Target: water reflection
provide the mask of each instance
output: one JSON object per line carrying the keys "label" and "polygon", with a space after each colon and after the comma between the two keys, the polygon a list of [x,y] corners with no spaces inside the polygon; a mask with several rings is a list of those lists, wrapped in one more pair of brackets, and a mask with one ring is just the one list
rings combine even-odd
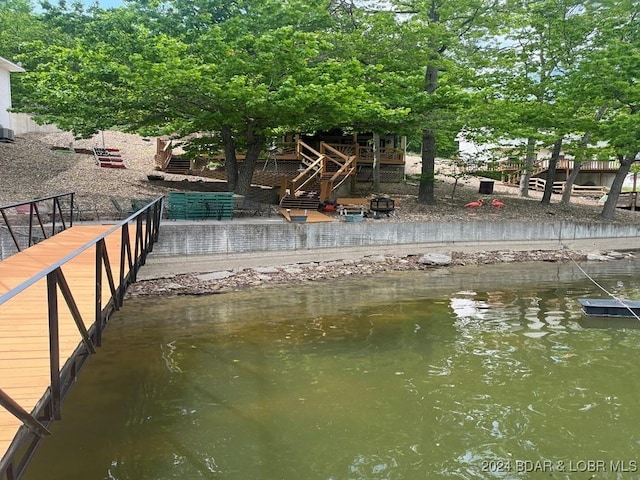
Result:
{"label": "water reflection", "polygon": [[[220,296],[129,301],[112,321],[99,355],[93,357],[63,407],[64,420],[53,427],[54,434],[39,451],[26,479],[268,479],[533,478],[525,467],[544,460],[556,470],[541,472],[549,478],[579,478],[558,470],[560,462],[596,460],[635,461],[640,437],[634,426],[640,419],[637,402],[640,373],[635,360],[640,342],[640,331],[633,329],[584,328],[576,297],[600,295],[594,286],[572,265],[498,266],[386,275],[372,279],[350,280]],[[617,292],[640,292],[635,262],[589,266],[600,283]],[[620,478],[610,468],[594,478]]]}

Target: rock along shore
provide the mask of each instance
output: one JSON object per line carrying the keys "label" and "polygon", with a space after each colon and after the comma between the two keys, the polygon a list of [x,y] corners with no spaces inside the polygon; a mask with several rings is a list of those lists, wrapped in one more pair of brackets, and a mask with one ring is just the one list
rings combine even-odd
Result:
{"label": "rock along shore", "polygon": [[357,276],[366,276],[387,272],[416,271],[454,266],[485,265],[518,262],[598,262],[628,259],[636,256],[634,251],[592,251],[544,250],[518,251],[503,250],[467,253],[459,252],[399,256],[389,255],[371,255],[356,259],[320,262],[297,263],[277,266],[240,268],[228,270],[220,270],[207,273],[180,274],[165,278],[143,280],[131,285],[126,293],[130,297],[181,295],[202,295],[226,293],[251,288],[265,288]]}

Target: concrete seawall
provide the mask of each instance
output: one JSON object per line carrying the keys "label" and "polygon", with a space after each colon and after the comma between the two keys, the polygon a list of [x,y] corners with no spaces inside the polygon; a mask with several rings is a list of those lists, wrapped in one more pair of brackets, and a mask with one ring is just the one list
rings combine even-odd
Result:
{"label": "concrete seawall", "polygon": [[[504,221],[426,222],[372,222],[350,223],[343,222],[292,224],[279,217],[260,217],[227,221],[163,221],[160,228],[160,237],[137,279],[165,277],[183,273],[193,273],[261,266],[272,266],[319,261],[355,259],[370,255],[384,254],[401,256],[431,252],[467,252],[509,250],[515,251],[568,249],[577,250],[640,250],[640,225],[605,223],[576,223],[558,222],[540,223]],[[0,258],[4,258],[16,252],[8,232],[0,231]]]}
{"label": "concrete seawall", "polygon": [[429,246],[442,244],[455,245],[489,245],[495,243],[500,248],[510,248],[509,244],[525,246],[540,242],[549,243],[557,248],[597,240],[613,240],[626,246],[610,247],[633,249],[640,247],[640,225],[596,223],[539,223],[506,221],[486,222],[380,222],[345,223],[341,222],[296,224],[273,220],[255,222],[234,220],[226,222],[194,222],[164,221],[160,228],[160,239],[154,248],[153,257],[215,255],[226,255],[253,252],[280,252],[284,254],[312,250],[415,245]]}

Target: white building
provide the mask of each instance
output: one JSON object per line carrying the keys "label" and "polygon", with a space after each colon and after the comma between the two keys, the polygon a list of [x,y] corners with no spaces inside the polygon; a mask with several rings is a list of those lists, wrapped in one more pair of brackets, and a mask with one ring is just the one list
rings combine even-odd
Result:
{"label": "white building", "polygon": [[15,64],[0,56],[0,141],[13,141],[14,135],[12,128],[9,110],[12,106],[11,99],[11,93],[10,74],[16,72],[26,72],[20,65]]}

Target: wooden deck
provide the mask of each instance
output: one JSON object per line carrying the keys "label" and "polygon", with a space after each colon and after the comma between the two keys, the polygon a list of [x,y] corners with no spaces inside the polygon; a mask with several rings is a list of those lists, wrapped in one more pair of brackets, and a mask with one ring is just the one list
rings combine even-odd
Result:
{"label": "wooden deck", "polygon": [[[51,386],[47,283],[46,276],[0,306],[0,388],[28,413],[34,413]],[[63,259],[79,248],[88,244],[114,227],[114,225],[82,225],[66,230],[0,262],[0,297]],[[68,261],[61,268],[86,329],[90,330],[96,319],[96,249],[94,245]],[[82,337],[62,294],[58,288],[59,338],[59,363],[61,371],[82,341]],[[23,422],[0,406],[0,452],[4,457]],[[120,275],[121,228],[104,238],[106,249],[117,289]],[[104,267],[102,273],[102,308],[109,303],[111,293]],[[129,224],[131,246],[135,237],[135,225]]]}
{"label": "wooden deck", "polygon": [[307,216],[306,223],[311,223],[330,222],[335,221],[335,218],[317,211],[313,210],[291,209],[288,210],[280,208],[280,213],[291,223],[291,216]]}

